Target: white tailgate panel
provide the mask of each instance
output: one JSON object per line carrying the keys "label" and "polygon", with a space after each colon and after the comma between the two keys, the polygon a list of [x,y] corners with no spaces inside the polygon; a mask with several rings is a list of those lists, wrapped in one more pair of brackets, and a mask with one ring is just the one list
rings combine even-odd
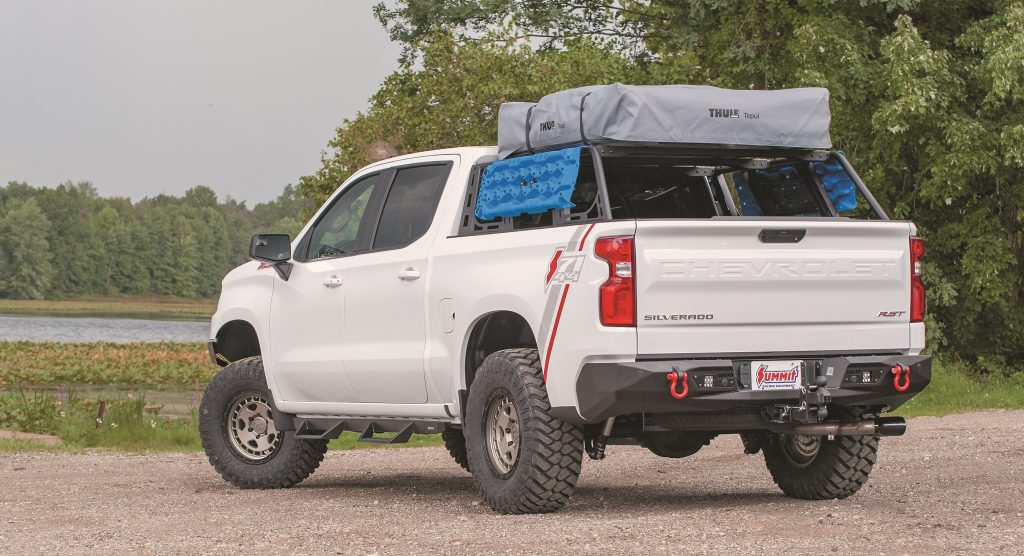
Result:
{"label": "white tailgate panel", "polygon": [[[637,266],[638,354],[643,355],[666,354],[726,354],[749,353],[892,351],[909,349],[909,224],[904,222],[875,222],[836,220],[784,220],[716,219],[709,221],[639,221],[636,234]],[[759,240],[761,230],[806,230],[805,238],[796,243],[765,243]]]}

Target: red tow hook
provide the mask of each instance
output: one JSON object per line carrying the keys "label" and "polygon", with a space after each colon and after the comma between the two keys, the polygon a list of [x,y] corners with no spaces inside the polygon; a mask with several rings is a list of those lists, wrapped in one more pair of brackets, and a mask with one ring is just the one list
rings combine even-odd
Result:
{"label": "red tow hook", "polygon": [[[899,392],[904,392],[910,388],[910,371],[909,367],[899,363],[890,368],[894,375],[893,384],[895,389]],[[904,378],[903,382],[900,382],[901,374]]]}
{"label": "red tow hook", "polygon": [[[684,399],[688,394],[688,374],[684,371],[673,371],[666,374],[666,379],[671,382],[669,389],[670,394],[677,399]],[[682,384],[682,392],[677,392],[677,383],[681,380]]]}

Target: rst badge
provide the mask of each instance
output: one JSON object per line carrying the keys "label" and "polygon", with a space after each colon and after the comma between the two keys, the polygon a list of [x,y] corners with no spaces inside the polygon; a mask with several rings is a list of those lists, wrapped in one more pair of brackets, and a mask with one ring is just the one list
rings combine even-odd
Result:
{"label": "rst badge", "polygon": [[751,376],[750,378],[751,390],[774,390],[797,389],[801,388],[804,365],[804,361],[752,361],[750,367]]}

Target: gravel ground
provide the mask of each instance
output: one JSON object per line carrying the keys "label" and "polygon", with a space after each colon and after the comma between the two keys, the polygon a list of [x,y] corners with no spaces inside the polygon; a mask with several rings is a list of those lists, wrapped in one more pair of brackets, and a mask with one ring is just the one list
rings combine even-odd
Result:
{"label": "gravel ground", "polygon": [[55,453],[0,454],[0,552],[8,554],[127,553],[159,554],[174,553],[419,554],[423,553],[628,554],[728,553],[1017,554],[1024,552],[1024,411],[998,411],[912,420],[906,437],[882,439],[879,462],[864,490],[846,501],[807,502],[784,498],[771,481],[760,456],[744,456],[737,436],[720,437],[699,454],[684,460],[661,459],[638,447],[610,446],[607,461],[585,463],[577,494],[563,512],[532,516],[499,516],[478,502],[470,477],[455,465],[442,448],[380,449],[329,453],[321,468],[305,483],[285,491],[241,491],[223,482],[199,454],[137,456],[105,454],[70,455]]}

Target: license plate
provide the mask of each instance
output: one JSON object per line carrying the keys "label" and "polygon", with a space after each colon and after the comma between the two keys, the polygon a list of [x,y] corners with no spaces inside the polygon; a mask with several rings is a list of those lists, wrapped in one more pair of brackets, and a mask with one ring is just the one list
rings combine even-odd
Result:
{"label": "license plate", "polygon": [[803,373],[805,365],[803,361],[752,361],[750,366],[751,378],[751,390],[788,390],[801,388]]}

